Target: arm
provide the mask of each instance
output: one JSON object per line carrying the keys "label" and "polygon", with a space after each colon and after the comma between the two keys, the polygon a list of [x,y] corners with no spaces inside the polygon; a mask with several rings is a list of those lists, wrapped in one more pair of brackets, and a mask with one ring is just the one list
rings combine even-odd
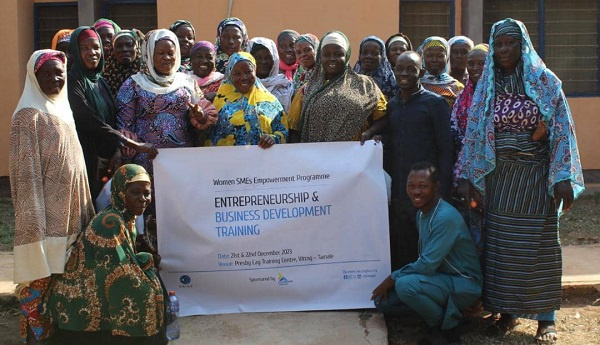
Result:
{"label": "arm", "polygon": [[[395,280],[401,275],[415,273],[426,275],[433,275],[444,261],[450,252],[458,236],[457,230],[459,226],[454,220],[444,216],[440,213],[434,220],[431,225],[431,231],[426,240],[420,239],[420,242],[424,241],[423,247],[420,255],[416,262],[408,264],[400,269],[393,272],[391,276]],[[429,222],[424,226],[429,227]],[[426,228],[426,233],[430,230]]]}

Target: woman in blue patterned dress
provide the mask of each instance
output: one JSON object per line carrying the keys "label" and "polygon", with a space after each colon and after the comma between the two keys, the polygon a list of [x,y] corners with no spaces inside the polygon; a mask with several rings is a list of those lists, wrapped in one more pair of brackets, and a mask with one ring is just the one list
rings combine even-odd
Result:
{"label": "woman in blue patterned dress", "polygon": [[518,316],[538,320],[536,339],[540,342],[556,341],[555,312],[560,308],[562,264],[558,230],[558,217],[561,211],[571,208],[574,199],[583,191],[584,185],[573,120],[562,87],[562,83],[545,65],[535,51],[524,24],[510,18],[493,24],[490,37],[490,50],[469,110],[463,152],[460,158],[463,167],[460,177],[470,182],[462,184],[476,188],[465,188],[464,199],[484,197],[485,201],[486,234],[484,252],[484,280],[483,303],[487,310],[500,314],[502,318],[491,328],[503,334],[518,325]]}

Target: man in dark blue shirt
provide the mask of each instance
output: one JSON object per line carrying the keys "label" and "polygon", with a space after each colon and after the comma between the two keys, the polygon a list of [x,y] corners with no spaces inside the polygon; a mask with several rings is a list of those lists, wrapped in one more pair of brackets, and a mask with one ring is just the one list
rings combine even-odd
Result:
{"label": "man in dark blue shirt", "polygon": [[[387,134],[388,144],[391,148],[390,174],[392,178],[392,206],[390,210],[390,238],[392,271],[417,260],[418,233],[415,220],[416,210],[406,192],[407,178],[412,164],[421,161],[428,161],[434,164],[440,173],[440,195],[449,201],[452,176],[453,154],[453,146],[450,133],[450,112],[444,98],[424,89],[419,82],[424,73],[421,57],[416,52],[406,52],[397,57],[394,73],[401,91],[388,102],[386,114],[379,124],[363,134],[363,140],[375,134]],[[379,129],[382,133],[377,133]]]}

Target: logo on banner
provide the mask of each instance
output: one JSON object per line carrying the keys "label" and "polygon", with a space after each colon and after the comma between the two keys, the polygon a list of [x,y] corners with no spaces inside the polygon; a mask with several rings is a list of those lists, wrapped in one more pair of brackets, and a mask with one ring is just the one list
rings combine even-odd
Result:
{"label": "logo on banner", "polygon": [[294,282],[292,281],[294,280],[289,280],[284,276],[280,273],[278,273],[278,285],[288,285]]}
{"label": "logo on banner", "polygon": [[179,280],[181,284],[178,286],[181,288],[190,288],[194,286],[192,285],[191,284],[191,277],[187,275],[184,275],[180,276]]}

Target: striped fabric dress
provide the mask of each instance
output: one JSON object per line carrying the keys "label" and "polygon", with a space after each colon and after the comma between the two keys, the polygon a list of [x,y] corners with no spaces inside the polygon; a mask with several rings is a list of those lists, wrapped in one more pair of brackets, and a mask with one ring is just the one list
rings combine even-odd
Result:
{"label": "striped fabric dress", "polygon": [[548,181],[550,149],[548,144],[532,141],[532,132],[539,124],[539,108],[524,95],[507,95],[497,95],[494,110],[496,162],[496,169],[486,177],[487,228],[484,260],[485,270],[483,303],[487,309],[496,312],[515,314],[536,319],[536,314],[548,313],[560,308],[561,298],[561,279],[562,271],[561,250],[558,234],[558,224],[557,213],[552,199],[548,193]]}

